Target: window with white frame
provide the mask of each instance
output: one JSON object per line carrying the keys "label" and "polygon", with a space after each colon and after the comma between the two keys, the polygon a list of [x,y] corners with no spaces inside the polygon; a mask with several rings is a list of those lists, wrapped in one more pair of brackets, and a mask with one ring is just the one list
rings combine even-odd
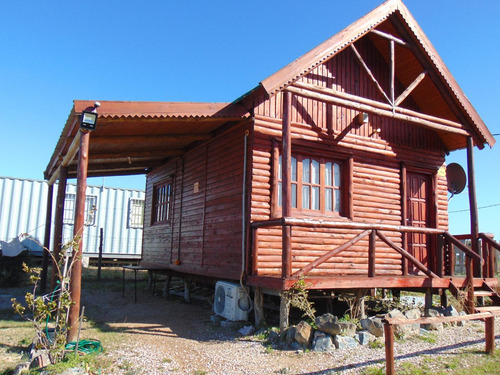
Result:
{"label": "window with white frame", "polygon": [[128,224],[129,228],[143,228],[144,212],[144,199],[129,198],[129,209]]}
{"label": "window with white frame", "polygon": [[[96,225],[97,201],[97,196],[86,195],[84,219],[84,224],[88,226],[92,226]],[[74,224],[75,208],[76,198],[76,194],[68,193],[70,194],[66,194],[65,199],[63,217],[63,224]]]}
{"label": "window with white frame", "polygon": [[[298,155],[294,155],[291,159],[291,205],[293,209],[304,210],[317,211],[325,213],[334,213],[341,214],[343,201],[342,194],[341,162],[320,158],[314,158]],[[282,199],[281,195],[282,183],[282,157],[281,154],[279,160],[278,193],[278,204],[282,207]]]}

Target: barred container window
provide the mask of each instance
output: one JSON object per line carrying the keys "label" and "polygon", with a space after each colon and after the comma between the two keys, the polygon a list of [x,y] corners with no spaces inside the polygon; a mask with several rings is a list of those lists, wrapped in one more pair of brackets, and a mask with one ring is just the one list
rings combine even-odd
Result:
{"label": "barred container window", "polygon": [[144,212],[144,199],[139,199],[129,198],[129,211],[128,224],[129,228],[143,228]]}

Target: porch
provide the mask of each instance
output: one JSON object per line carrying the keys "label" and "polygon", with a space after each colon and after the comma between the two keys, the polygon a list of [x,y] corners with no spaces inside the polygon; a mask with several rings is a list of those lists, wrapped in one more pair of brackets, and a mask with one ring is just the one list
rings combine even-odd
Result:
{"label": "porch", "polygon": [[[279,290],[286,290],[303,277],[309,289],[328,290],[367,290],[377,288],[407,290],[450,290],[456,297],[462,289],[467,291],[467,304],[469,312],[473,312],[475,300],[480,294],[493,293],[498,285],[498,280],[495,276],[496,250],[500,250],[500,245],[489,236],[482,233],[478,236],[478,253],[461,241],[465,239],[472,240],[470,236],[454,236],[442,229],[390,225],[289,218],[280,218],[275,220],[257,221],[251,224],[252,237],[251,268],[248,273],[247,284],[257,288]],[[427,238],[427,256],[425,261],[420,261],[408,250],[408,234],[420,234]],[[466,262],[466,275],[455,274],[455,251],[463,252]],[[281,234],[281,249],[272,251],[273,244],[269,240],[269,229]],[[310,246],[313,250],[304,248],[304,233],[308,233],[309,238],[320,237],[320,242]],[[268,262],[274,259],[275,273],[270,272],[268,267],[262,264],[264,259]],[[351,268],[342,268],[342,264],[348,257]],[[339,241],[327,241],[334,238],[343,238]],[[481,289],[481,293],[474,294],[474,289]],[[276,256],[280,252],[281,258],[278,263]]]}

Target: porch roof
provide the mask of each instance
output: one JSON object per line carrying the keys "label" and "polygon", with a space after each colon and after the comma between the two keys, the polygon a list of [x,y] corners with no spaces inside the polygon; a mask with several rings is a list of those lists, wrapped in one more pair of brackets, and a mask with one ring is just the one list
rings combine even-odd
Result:
{"label": "porch roof", "polygon": [[[181,155],[198,142],[210,139],[220,130],[235,124],[248,116],[247,111],[241,105],[229,103],[152,102],[101,101],[97,111],[99,115],[96,129],[91,133],[88,172],[88,177],[139,174],[144,174],[151,168],[163,164],[168,158]],[[80,117],[83,110],[93,106],[94,101],[75,100],[73,106],[45,172],[45,178],[49,180],[56,171],[69,151],[71,145],[78,133]],[[76,159],[69,162],[68,169],[68,177],[76,177]]]}

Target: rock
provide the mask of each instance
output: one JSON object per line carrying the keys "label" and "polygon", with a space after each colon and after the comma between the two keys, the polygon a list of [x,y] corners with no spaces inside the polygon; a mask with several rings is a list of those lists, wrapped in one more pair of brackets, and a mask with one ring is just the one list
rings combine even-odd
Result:
{"label": "rock", "polygon": [[285,336],[285,342],[290,345],[291,344],[294,342],[295,342],[295,334],[296,330],[295,326],[290,326],[287,330]]}
{"label": "rock", "polygon": [[358,346],[359,346],[359,344],[357,340],[352,337],[336,335],[333,340],[334,344],[337,349],[354,348]]}
{"label": "rock", "polygon": [[444,309],[443,314],[445,316],[459,316],[459,315],[458,311],[454,307],[450,305]]}
{"label": "rock", "polygon": [[279,333],[275,331],[271,330],[269,331],[268,332],[267,341],[270,342],[274,342],[278,340],[279,338]]}
{"label": "rock", "polygon": [[299,351],[303,351],[304,349],[304,347],[296,341],[295,341],[293,342],[292,342],[290,346],[292,350]]}
{"label": "rock", "polygon": [[294,337],[297,342],[302,345],[308,345],[311,341],[313,334],[313,328],[306,322],[305,321],[301,321],[295,328],[295,333]]}
{"label": "rock", "polygon": [[386,314],[387,319],[388,318],[403,319],[405,319],[406,318],[403,313],[399,310],[398,309],[394,309],[390,311]]}
{"label": "rock", "polygon": [[[443,328],[443,323],[430,323],[426,324],[423,324],[422,327],[423,328],[430,331],[430,330],[443,331],[444,327]],[[437,317],[441,316],[440,312],[438,310],[434,309],[429,309],[428,312],[428,316],[431,317]]]}
{"label": "rock", "polygon": [[[404,329],[406,334],[415,335],[419,335],[420,325],[421,324],[415,323],[413,324],[406,325]],[[413,309],[406,311],[404,314],[407,319],[417,319],[421,317],[421,313],[419,309]]]}
{"label": "rock", "polygon": [[254,327],[250,325],[251,326],[245,326],[241,328],[238,332],[243,335],[246,336],[253,334],[255,332],[255,328]]}
{"label": "rock", "polygon": [[340,328],[340,333],[343,337],[344,336],[354,337],[356,333],[356,326],[354,323],[348,322],[339,322],[338,324]]}
{"label": "rock", "polygon": [[419,309],[413,309],[406,311],[404,314],[407,319],[417,319],[421,317],[421,313]]}
{"label": "rock", "polygon": [[[405,336],[417,334],[420,327],[418,324],[400,324],[398,325],[394,325],[394,331],[395,335],[400,336]],[[406,320],[407,316],[397,309],[393,309],[385,315],[389,318],[393,318],[401,320]],[[414,311],[410,313],[409,312],[409,316],[416,316],[417,312]],[[420,315],[420,313],[418,310],[418,315]]]}
{"label": "rock", "polygon": [[420,328],[419,333],[420,335],[424,336],[430,334],[430,331],[427,330],[423,328]]}
{"label": "rock", "polygon": [[222,328],[230,330],[235,330],[235,331],[240,329],[244,326],[245,322],[231,321],[226,320],[222,320],[220,323],[221,328]]}
{"label": "rock", "polygon": [[221,325],[221,321],[224,319],[222,317],[215,314],[210,316],[210,320],[212,321],[213,326],[218,327]]}
{"label": "rock", "polygon": [[381,337],[384,335],[384,331],[383,327],[382,320],[383,319],[375,317],[371,317],[369,318],[363,319],[362,318],[360,322],[363,329],[368,331],[368,332],[376,337]]}
{"label": "rock", "polygon": [[[466,325],[466,321],[459,321],[457,322],[457,326],[458,326],[462,327]],[[463,316],[468,315],[464,312],[466,311],[460,311],[459,316]]]}
{"label": "rock", "polygon": [[17,375],[29,373],[30,363],[31,362],[23,362],[19,364],[18,364],[14,370],[13,375]]}
{"label": "rock", "polygon": [[357,341],[358,341],[360,345],[366,345],[370,342],[375,340],[376,338],[375,336],[371,334],[367,331],[359,331],[356,335],[355,337]]}
{"label": "rock", "polygon": [[338,323],[338,318],[330,313],[327,313],[315,318],[315,324],[318,330],[325,333],[333,336],[341,333],[341,329]]}
{"label": "rock", "polygon": [[312,350],[318,352],[327,352],[333,350],[335,347],[333,343],[332,339],[330,335],[323,333],[325,332],[316,331],[314,335],[314,337],[312,345]]}

